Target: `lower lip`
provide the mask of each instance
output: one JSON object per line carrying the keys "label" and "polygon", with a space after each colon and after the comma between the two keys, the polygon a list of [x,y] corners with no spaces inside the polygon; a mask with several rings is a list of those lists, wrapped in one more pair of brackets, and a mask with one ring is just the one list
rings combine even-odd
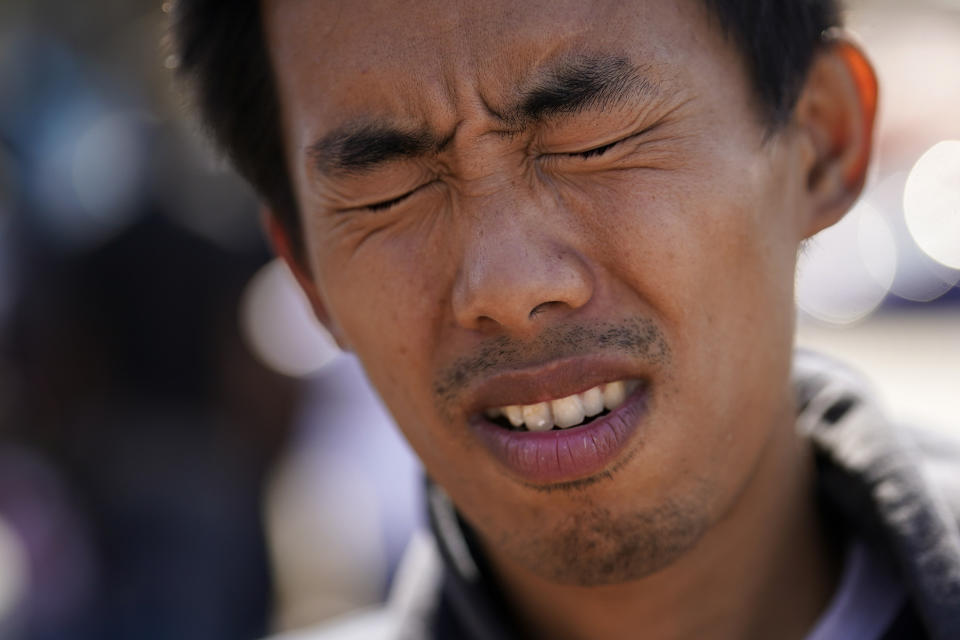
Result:
{"label": "lower lip", "polygon": [[607,415],[584,426],[543,432],[513,431],[497,425],[479,416],[470,422],[483,443],[501,464],[528,483],[542,485],[573,481],[595,475],[610,466],[622,453],[632,436],[639,428],[648,406],[649,386],[641,385],[621,406]]}

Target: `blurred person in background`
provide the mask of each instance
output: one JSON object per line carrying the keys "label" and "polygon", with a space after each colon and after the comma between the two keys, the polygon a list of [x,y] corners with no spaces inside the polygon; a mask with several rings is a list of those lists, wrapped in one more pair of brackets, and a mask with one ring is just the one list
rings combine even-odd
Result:
{"label": "blurred person in background", "polygon": [[267,631],[272,608],[272,584],[261,514],[262,487],[290,432],[302,389],[298,381],[270,370],[254,357],[241,334],[238,309],[246,284],[269,257],[247,207],[253,204],[239,182],[201,168],[174,122],[146,97],[166,74],[156,57],[162,14],[155,3],[87,3],[84,7],[33,0],[0,5],[0,139],[3,143],[0,214],[0,635],[5,640],[165,639],[228,640],[259,637]]}
{"label": "blurred person in background", "polygon": [[[268,613],[269,575],[260,517],[259,485],[290,424],[295,386],[257,363],[243,347],[234,312],[244,282],[261,260],[230,255],[150,215],[103,246],[56,262],[26,279],[9,334],[8,351],[21,386],[5,437],[43,453],[56,470],[59,500],[73,516],[49,523],[47,535],[65,538],[57,545],[39,549],[35,602],[42,612],[57,593],[79,580],[83,588],[72,619],[47,615],[31,616],[26,637],[127,638],[252,638],[265,631]],[[16,504],[37,509],[51,501],[18,485],[6,475],[7,514],[17,522]],[[55,557],[75,547],[78,539],[86,545],[80,560]],[[39,536],[27,529],[23,539],[34,542]],[[60,577],[47,581],[44,565]]]}
{"label": "blurred person in background", "polygon": [[192,85],[208,129],[266,201],[270,236],[322,320],[341,345],[354,352],[427,470],[432,538],[415,544],[387,609],[332,630],[329,637],[546,638],[950,638],[960,636],[960,535],[957,531],[959,446],[895,429],[856,375],[809,353],[793,353],[793,283],[798,246],[842,218],[861,192],[869,165],[877,92],[873,70],[859,48],[839,32],[839,7],[832,2],[668,2],[512,4],[503,2],[336,5],[283,0],[238,4],[180,0],[175,17],[177,64]]}

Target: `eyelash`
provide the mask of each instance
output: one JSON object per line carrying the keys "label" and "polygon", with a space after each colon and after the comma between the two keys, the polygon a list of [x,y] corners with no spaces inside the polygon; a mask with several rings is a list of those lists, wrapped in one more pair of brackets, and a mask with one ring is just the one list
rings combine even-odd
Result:
{"label": "eyelash", "polygon": [[622,138],[601,146],[581,152],[576,152],[561,154],[571,157],[575,157],[583,159],[589,159],[594,157],[598,157],[604,154],[612,148],[620,144],[647,134],[660,125],[662,120],[652,125],[647,127],[640,131],[633,133]]}
{"label": "eyelash", "polygon": [[430,186],[434,182],[429,182],[397,197],[391,199],[362,206],[356,209],[371,212],[382,212],[390,210],[404,201],[420,190]]}
{"label": "eyelash", "polygon": [[[422,187],[418,188],[392,199],[364,206],[363,208],[371,212],[380,212],[388,210],[399,204],[411,196]],[[563,154],[572,157],[576,157],[584,159],[588,159],[601,156],[612,148],[626,140],[625,138],[585,151]]]}
{"label": "eyelash", "polygon": [[587,159],[594,157],[599,157],[615,146],[624,141],[624,138],[595,148],[580,152],[567,153],[566,155]]}
{"label": "eyelash", "polygon": [[418,189],[415,189],[396,198],[389,200],[371,204],[364,207],[363,208],[372,212],[386,211],[401,203],[413,194]]}

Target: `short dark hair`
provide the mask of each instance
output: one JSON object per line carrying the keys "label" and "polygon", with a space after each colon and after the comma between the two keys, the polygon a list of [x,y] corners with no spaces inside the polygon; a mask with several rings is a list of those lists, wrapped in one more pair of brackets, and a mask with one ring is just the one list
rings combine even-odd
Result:
{"label": "short dark hair", "polygon": [[[297,204],[285,159],[280,120],[280,111],[260,13],[260,3],[252,0],[178,0],[174,8],[172,39],[179,77],[185,80],[205,128],[213,140],[274,211],[291,238],[296,256],[304,257]],[[746,60],[763,117],[772,130],[782,125],[790,116],[824,32],[840,23],[840,0],[701,0],[726,34],[737,45]]]}

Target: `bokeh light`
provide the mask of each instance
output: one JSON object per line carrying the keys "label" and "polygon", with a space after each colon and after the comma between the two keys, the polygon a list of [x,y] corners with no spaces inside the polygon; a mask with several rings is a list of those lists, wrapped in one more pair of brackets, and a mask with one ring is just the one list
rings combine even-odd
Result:
{"label": "bokeh light", "polygon": [[103,218],[123,217],[125,213],[132,210],[139,197],[142,186],[144,137],[142,131],[146,118],[138,113],[115,112],[107,114],[91,125],[79,138],[73,150],[72,181],[78,203],[90,217]]}
{"label": "bokeh light", "polygon": [[880,305],[890,290],[897,270],[896,244],[889,226],[883,216],[867,202],[861,202],[838,223],[814,236],[802,251],[798,263],[796,294],[798,308],[818,320],[832,324],[845,325],[863,319]]}
{"label": "bokeh light", "polygon": [[49,236],[64,244],[79,247],[88,247],[103,242],[123,229],[136,218],[144,187],[148,121],[144,115],[135,112],[111,111],[92,101],[65,107],[52,116],[36,146],[37,170],[29,177],[30,196],[36,204],[37,220]]}
{"label": "bokeh light", "polygon": [[906,224],[917,245],[934,260],[953,269],[960,269],[960,139],[937,143],[919,159],[911,171],[906,183],[903,200]]}
{"label": "bokeh light", "polygon": [[29,571],[28,566],[27,553],[23,543],[15,531],[0,518],[0,565],[3,569],[0,573],[0,621],[5,620],[18,609],[27,593]]}
{"label": "bokeh light", "polygon": [[241,324],[244,335],[252,352],[267,366],[280,373],[296,377],[308,375],[317,371],[335,357],[340,352],[329,334],[316,319],[306,299],[286,265],[278,258],[263,267],[249,282],[241,303]]}
{"label": "bokeh light", "polygon": [[949,292],[960,280],[960,270],[952,269],[934,260],[919,247],[907,228],[903,207],[903,195],[908,173],[903,170],[892,174],[868,190],[864,198],[880,212],[889,225],[896,245],[897,257],[897,272],[891,287],[891,293],[902,299],[915,302],[932,302]]}

